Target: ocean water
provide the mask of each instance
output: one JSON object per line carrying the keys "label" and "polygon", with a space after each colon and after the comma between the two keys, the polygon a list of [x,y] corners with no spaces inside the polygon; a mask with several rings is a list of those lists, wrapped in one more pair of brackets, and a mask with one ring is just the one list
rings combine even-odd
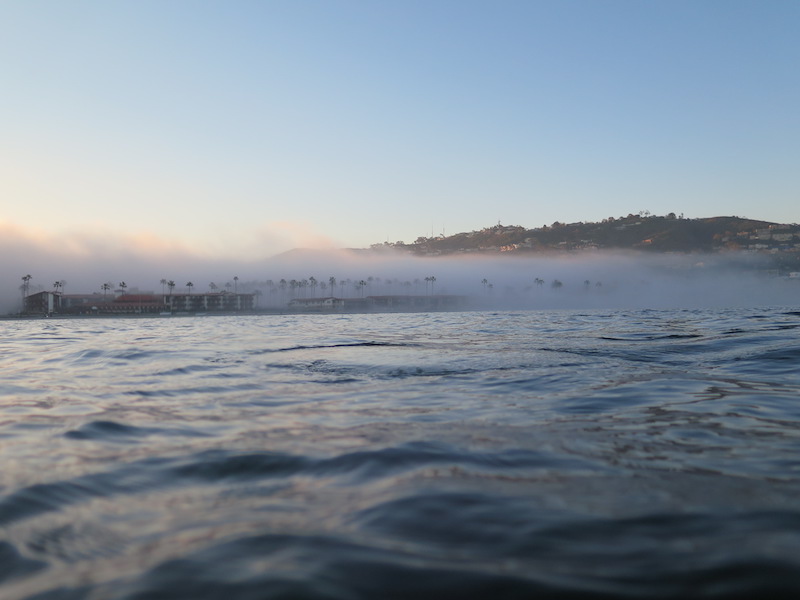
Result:
{"label": "ocean water", "polygon": [[800,311],[793,307],[764,309],[493,312],[0,321],[0,599],[61,599],[460,598],[702,598],[797,597],[800,592]]}

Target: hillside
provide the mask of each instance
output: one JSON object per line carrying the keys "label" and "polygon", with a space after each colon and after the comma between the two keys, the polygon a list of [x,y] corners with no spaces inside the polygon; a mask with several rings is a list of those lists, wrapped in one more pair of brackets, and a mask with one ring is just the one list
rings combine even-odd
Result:
{"label": "hillside", "polygon": [[420,255],[442,255],[460,253],[491,253],[506,252],[519,254],[549,252],[586,251],[600,249],[619,249],[649,252],[715,252],[737,250],[792,255],[795,259],[800,251],[800,225],[789,225],[741,218],[733,216],[696,219],[679,218],[672,213],[666,216],[643,214],[605,219],[601,222],[558,223],[534,229],[527,229],[521,226],[505,226],[500,224],[477,231],[428,238],[420,237],[412,244],[399,243],[378,245],[373,247],[389,246]]}

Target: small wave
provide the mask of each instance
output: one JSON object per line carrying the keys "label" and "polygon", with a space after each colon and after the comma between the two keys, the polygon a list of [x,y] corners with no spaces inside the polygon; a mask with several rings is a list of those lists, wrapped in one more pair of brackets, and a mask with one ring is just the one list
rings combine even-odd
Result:
{"label": "small wave", "polygon": [[[383,506],[389,519],[389,507],[403,514],[390,527],[351,536],[328,533],[269,533],[218,543],[183,557],[158,563],[124,591],[126,598],[212,599],[217,598],[304,598],[324,600],[399,599],[406,598],[458,600],[465,598],[586,598],[592,600],[636,597],[677,598],[794,598],[800,589],[794,557],[768,558],[753,551],[753,546],[776,533],[769,524],[755,522],[756,530],[747,527],[718,536],[716,525],[726,527],[741,516],[718,519],[701,515],[632,519],[574,520],[562,527],[536,527],[536,511],[520,500],[503,507],[485,506],[486,495],[445,495],[437,503]],[[454,529],[452,516],[462,516]],[[362,525],[369,521],[362,512]],[[754,540],[739,537],[753,534]]]}
{"label": "small wave", "polygon": [[659,341],[666,340],[689,339],[694,339],[704,337],[699,334],[676,334],[654,335],[644,335],[636,335],[620,337],[600,336],[599,339],[610,341],[632,342],[643,341]]}
{"label": "small wave", "polygon": [[97,498],[104,498],[124,494],[136,493],[168,484],[159,468],[164,459],[146,459],[136,463],[127,465],[111,471],[91,474],[67,480],[36,484],[22,488],[0,499],[0,526],[30,518],[45,513],[61,510],[68,506],[82,503]]}
{"label": "small wave", "polygon": [[791,361],[797,363],[800,359],[800,347],[795,347],[793,348],[786,348],[767,351],[757,355],[749,357],[749,360],[780,361]]}
{"label": "small wave", "polygon": [[85,425],[78,429],[69,431],[64,434],[65,437],[78,440],[108,440],[121,441],[122,438],[133,438],[144,437],[151,434],[152,430],[145,429],[110,421],[95,421]]}
{"label": "small wave", "polygon": [[190,365],[188,366],[184,366],[162,371],[154,372],[152,376],[165,377],[169,377],[177,375],[181,375],[194,374],[198,372],[206,372],[211,371],[217,367],[213,365]]}
{"label": "small wave", "polygon": [[552,594],[558,589],[517,575],[488,573],[481,567],[466,569],[452,561],[435,559],[422,563],[415,556],[404,551],[357,543],[332,535],[268,534],[248,537],[214,546],[183,559],[167,561],[145,574],[124,597],[137,599],[166,597],[178,600],[210,600],[218,598],[300,598],[312,600],[365,600],[375,598],[398,600],[406,598],[448,600],[471,598],[496,598],[567,597]]}
{"label": "small wave", "polygon": [[46,564],[44,562],[23,557],[14,546],[5,541],[0,541],[0,583],[16,578],[26,576],[45,568]]}
{"label": "small wave", "polygon": [[203,452],[184,460],[182,464],[171,468],[166,478],[170,480],[185,478],[214,482],[225,480],[246,480],[270,477],[290,477],[298,474],[321,477],[347,477],[351,482],[363,483],[368,480],[384,478],[406,471],[435,466],[443,466],[457,470],[469,467],[481,469],[496,473],[511,470],[554,469],[565,472],[589,468],[588,462],[575,458],[557,457],[548,453],[517,449],[483,453],[469,452],[444,444],[428,442],[412,442],[371,451],[359,451],[328,458],[316,458],[280,453],[257,453],[241,454],[213,451]]}
{"label": "small wave", "polygon": [[264,349],[251,352],[251,354],[261,354],[272,353],[289,352],[305,350],[341,348],[356,347],[415,347],[417,344],[407,343],[378,342],[370,341],[368,342],[337,343],[335,344],[301,345],[271,349]]}
{"label": "small wave", "polygon": [[128,443],[140,438],[157,435],[200,437],[205,437],[207,434],[191,430],[172,428],[146,428],[127,425],[113,421],[98,420],[88,423],[76,430],[70,430],[63,435],[68,438],[75,440],[87,440],[108,441],[120,443]]}
{"label": "small wave", "polygon": [[125,538],[107,527],[91,523],[70,523],[42,531],[36,532],[28,541],[26,545],[29,551],[41,557],[54,557],[69,563],[121,554],[127,544]]}
{"label": "small wave", "polygon": [[74,481],[67,481],[45,484],[38,484],[24,488],[0,500],[0,526],[13,522],[29,518],[43,513],[59,510],[66,506],[92,498],[107,495],[102,486],[94,486],[90,480],[84,478]]}
{"label": "small wave", "polygon": [[299,472],[308,467],[313,462],[309,459],[283,453],[264,453],[238,454],[216,451],[208,451],[192,457],[181,464],[170,469],[170,473],[174,477],[185,479],[199,479],[204,481],[215,482],[231,479],[235,480],[277,476],[286,477]]}
{"label": "small wave", "polygon": [[347,474],[355,478],[360,482],[371,479],[384,477],[402,471],[440,465],[457,469],[467,467],[483,468],[495,472],[509,470],[544,468],[556,468],[567,470],[582,466],[579,460],[560,460],[547,453],[516,449],[490,453],[468,452],[445,444],[426,442],[417,442],[404,444],[375,451],[354,452],[319,462],[312,470],[325,475],[340,475]]}
{"label": "small wave", "polygon": [[747,372],[760,375],[791,374],[797,374],[800,361],[800,346],[788,347],[770,349],[737,358],[735,358],[737,371]]}

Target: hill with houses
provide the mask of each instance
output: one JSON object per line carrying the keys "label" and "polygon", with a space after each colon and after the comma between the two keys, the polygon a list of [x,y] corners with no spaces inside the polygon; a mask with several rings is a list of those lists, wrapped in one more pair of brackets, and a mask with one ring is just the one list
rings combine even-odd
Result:
{"label": "hill with houses", "polygon": [[533,229],[498,224],[481,230],[447,236],[421,237],[411,244],[400,242],[373,245],[373,249],[389,247],[406,251],[415,255],[429,256],[474,253],[487,254],[502,253],[521,254],[588,251],[599,250],[633,250],[645,252],[708,253],[742,251],[773,255],[776,261],[783,263],[788,267],[800,264],[800,225],[776,223],[730,216],[690,219],[670,213],[664,216],[656,216],[645,212],[617,218],[611,217],[598,222],[556,223]]}

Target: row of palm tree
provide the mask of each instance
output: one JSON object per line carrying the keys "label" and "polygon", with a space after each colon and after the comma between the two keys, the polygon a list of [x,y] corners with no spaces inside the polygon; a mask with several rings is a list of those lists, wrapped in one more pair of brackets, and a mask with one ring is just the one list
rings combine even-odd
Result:
{"label": "row of palm tree", "polygon": [[[160,283],[162,286],[162,294],[166,293],[164,287],[169,288],[170,295],[172,294],[176,284],[174,280],[161,279]],[[227,282],[224,286],[229,292],[231,287],[233,287],[233,292],[238,294],[238,287],[239,277],[234,275],[233,282]],[[208,286],[212,293],[217,291],[220,287],[214,282],[210,282]],[[189,294],[196,285],[192,281],[188,281],[185,285]]]}
{"label": "row of palm tree", "polygon": [[[307,297],[309,289],[312,297],[316,297],[316,291],[319,286],[325,296],[328,292],[335,294],[338,285],[340,295],[344,296],[346,288],[352,287],[362,298],[365,290],[376,284],[385,286],[387,292],[391,292],[394,285],[405,288],[407,294],[412,285],[416,293],[424,280],[426,294],[433,294],[436,276],[427,276],[423,280],[403,281],[370,276],[361,280],[339,279],[331,275],[327,280],[319,281],[314,275],[306,279],[280,279],[276,284],[271,278],[261,283],[256,282],[248,286],[258,293],[257,285],[265,285],[271,294],[289,291],[292,297]],[[24,299],[30,292],[32,275],[28,274],[21,277],[23,283],[20,288]],[[175,281],[163,278],[159,281],[162,286],[162,293],[166,293],[165,287],[172,294],[176,285]],[[238,293],[239,276],[234,276],[232,280],[223,285],[230,291],[232,287],[234,293]],[[67,281],[58,280],[53,283],[54,291],[63,293]],[[106,282],[100,285],[104,299],[113,286],[112,282]],[[484,277],[480,282],[486,292],[493,289],[493,284]],[[554,279],[549,286],[554,289],[562,288],[563,284],[560,280]],[[546,282],[541,278],[537,277],[532,281],[536,287],[542,287]],[[128,286],[124,280],[118,283],[118,290],[124,294]],[[207,285],[213,294],[221,287],[213,282]],[[190,295],[195,285],[191,280],[184,285]],[[586,279],[583,286],[588,289],[593,283]],[[598,280],[593,286],[600,288],[603,284]]]}
{"label": "row of palm tree", "polygon": [[21,277],[23,282],[20,288],[22,293],[23,303],[29,292],[30,288],[30,282],[33,275],[27,274]]}
{"label": "row of palm tree", "polygon": [[[485,292],[492,291],[493,285],[485,277],[481,282]],[[559,289],[564,286],[563,282],[558,279],[553,279],[550,285],[553,290]],[[545,281],[537,276],[533,281],[536,287],[543,287]],[[592,286],[592,282],[588,279],[583,281],[583,287],[587,290]],[[598,281],[593,284],[598,288],[602,287],[602,282]]]}
{"label": "row of palm tree", "polygon": [[[174,280],[161,279],[160,283],[162,286],[162,293],[166,295],[166,288],[171,296],[174,290],[177,285]],[[112,282],[105,282],[99,286],[103,294],[104,302],[106,299],[107,293],[116,287]],[[124,280],[117,284],[117,292],[124,294],[129,286]],[[192,281],[188,281],[185,286],[190,295],[195,285]],[[239,277],[234,277],[234,283],[227,282],[226,287],[232,287],[237,288],[238,281]],[[56,281],[53,288],[57,291],[60,286],[63,290],[64,281]],[[209,284],[209,288],[213,293],[219,288],[214,282]],[[27,283],[28,280],[22,279]]]}
{"label": "row of palm tree", "polygon": [[[306,279],[281,279],[277,283],[272,280],[251,283],[247,287],[259,294],[258,285],[265,285],[271,294],[289,291],[293,297],[308,296],[310,290],[311,297],[316,297],[318,287],[325,294],[335,294],[338,286],[340,295],[344,296],[346,288],[353,288],[361,296],[375,285],[384,285],[388,294],[396,287],[405,289],[407,294],[413,286],[415,293],[419,293],[419,288],[424,280],[425,292],[433,294],[436,276],[427,276],[422,280],[418,279],[402,281],[398,279],[383,279],[371,276],[360,280],[338,279],[333,276],[321,281],[313,276]],[[119,293],[124,294],[129,286],[125,281],[120,281],[116,286],[111,282],[105,282],[100,285],[104,300],[109,292],[116,288]],[[172,294],[177,285],[174,280],[161,278],[162,294]],[[32,275],[27,274],[22,277],[21,291],[23,298],[30,294]],[[228,290],[238,294],[239,277],[235,275],[232,280],[223,285]],[[60,279],[53,284],[54,291],[63,293],[66,281]],[[207,285],[212,293],[219,290],[220,286],[213,281]],[[189,280],[185,285],[188,293],[192,293],[195,283]]]}
{"label": "row of palm tree", "polygon": [[365,291],[384,286],[384,293],[391,293],[395,289],[403,288],[409,294],[413,286],[414,293],[419,293],[419,288],[424,283],[426,293],[434,293],[434,285],[437,280],[435,276],[429,276],[424,278],[404,281],[397,279],[383,279],[371,276],[364,279],[341,279],[331,276],[326,280],[320,280],[313,276],[301,279],[281,279],[276,281],[269,279],[265,281],[252,283],[247,286],[256,289],[265,286],[270,294],[280,293],[282,297],[288,294],[291,298],[302,297],[316,297],[318,287],[322,296],[338,294],[343,297],[347,295],[347,290],[352,289],[359,296],[364,297]]}
{"label": "row of palm tree", "polygon": [[[30,282],[33,277],[30,273],[25,275],[20,278],[23,282],[20,288],[22,293],[23,299],[30,293],[31,286]],[[53,288],[54,292],[59,292],[63,293],[64,288],[67,282],[64,280],[58,280],[53,283]]]}

